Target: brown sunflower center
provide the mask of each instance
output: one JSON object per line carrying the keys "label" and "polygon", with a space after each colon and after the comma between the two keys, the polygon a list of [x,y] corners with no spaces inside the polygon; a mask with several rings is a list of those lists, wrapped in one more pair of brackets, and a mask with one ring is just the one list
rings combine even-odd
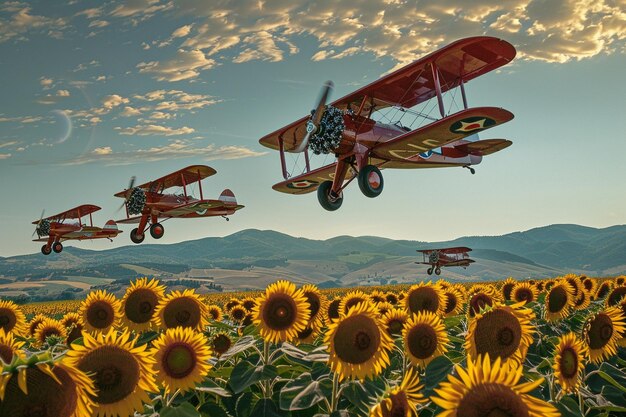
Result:
{"label": "brown sunflower center", "polygon": [[611,293],[608,298],[607,302],[608,306],[613,306],[618,304],[625,295],[626,297],[626,286],[620,286],[622,287],[615,288]]}
{"label": "brown sunflower center", "polygon": [[586,294],[585,293],[581,293],[579,298],[575,301],[575,306],[578,307],[584,305],[587,300],[586,298]]}
{"label": "brown sunflower center", "polygon": [[45,342],[48,337],[53,336],[57,336],[61,335],[61,330],[55,327],[50,326],[42,329],[41,328],[40,339],[41,342]]}
{"label": "brown sunflower center", "polygon": [[117,346],[105,345],[96,348],[87,353],[80,361],[78,367],[84,372],[92,374],[97,393],[95,401],[100,404],[113,404],[126,398],[136,389],[140,379],[140,367],[132,353],[124,349]]}
{"label": "brown sunflower center", "polygon": [[404,320],[398,319],[393,319],[388,322],[387,326],[388,332],[392,335],[399,335],[402,331],[404,324]]}
{"label": "brown sunflower center", "polygon": [[400,391],[395,394],[389,394],[389,398],[391,401],[383,403],[383,407],[381,407],[383,417],[405,417],[410,415],[411,409],[405,393],[406,392]]}
{"label": "brown sunflower center", "polygon": [[197,357],[194,348],[183,342],[176,342],[169,346],[163,355],[161,362],[162,369],[167,375],[173,378],[180,379],[185,377],[192,373],[197,364]]}
{"label": "brown sunflower center", "polygon": [[243,303],[244,308],[249,311],[250,311],[254,308],[255,304],[255,301],[253,300],[245,300]]}
{"label": "brown sunflower center", "polygon": [[5,344],[0,344],[0,359],[3,361],[8,364],[12,361],[13,355],[13,349]]}
{"label": "brown sunflower center", "polygon": [[147,323],[152,319],[154,311],[158,302],[158,295],[153,291],[146,288],[140,288],[132,292],[126,299],[124,310],[126,317],[131,321],[135,323]]}
{"label": "brown sunflower center", "polygon": [[613,324],[611,318],[607,315],[603,313],[599,313],[591,322],[588,331],[588,335],[589,347],[592,349],[600,349],[609,343],[613,334]]}
{"label": "brown sunflower center", "polygon": [[333,338],[335,351],[340,360],[352,364],[361,364],[366,362],[372,358],[380,347],[381,341],[380,331],[375,321],[369,317],[364,315],[349,316],[340,322]]}
{"label": "brown sunflower center", "polygon": [[356,296],[357,297],[352,297],[347,300],[344,307],[344,314],[348,312],[350,308],[355,306],[365,301],[363,298]]}
{"label": "brown sunflower center", "polygon": [[103,329],[108,327],[112,325],[114,321],[114,312],[113,308],[109,302],[103,300],[99,300],[94,302],[88,307],[86,317],[87,315],[87,322],[93,327],[99,329]]}
{"label": "brown sunflower center", "polygon": [[465,417],[529,417],[529,412],[528,407],[522,398],[510,388],[504,385],[496,383],[485,383],[476,386],[466,393],[461,400],[457,409],[457,415]]}
{"label": "brown sunflower center", "polygon": [[395,294],[387,294],[386,297],[387,302],[394,305],[397,304],[398,300]]}
{"label": "brown sunflower center", "polygon": [[0,308],[0,327],[4,329],[6,333],[7,332],[12,330],[15,326],[17,322],[17,318],[15,314],[12,309],[6,308]]}
{"label": "brown sunflower center", "polygon": [[227,335],[223,334],[218,334],[213,338],[212,345],[214,351],[220,355],[228,351],[232,344],[231,340]]}
{"label": "brown sunflower center", "polygon": [[424,323],[416,325],[410,329],[407,335],[407,347],[413,356],[419,359],[426,359],[432,356],[437,349],[438,343],[437,333],[433,327]]}
{"label": "brown sunflower center", "polygon": [[578,358],[577,354],[573,348],[568,346],[562,350],[560,356],[559,365],[559,369],[561,373],[565,378],[570,379],[577,375],[578,369]]}
{"label": "brown sunflower center", "polygon": [[588,291],[590,291],[593,287],[593,281],[590,279],[585,279],[583,282],[584,288]]}
{"label": "brown sunflower center", "polygon": [[233,308],[231,311],[231,317],[236,321],[241,321],[245,318],[246,314],[246,312],[244,308]]}
{"label": "brown sunflower center", "polygon": [[568,278],[566,282],[568,283],[573,290],[573,294],[575,298],[578,295],[579,291],[579,289],[578,284],[576,280],[572,278]]}
{"label": "brown sunflower center", "polygon": [[60,384],[47,374],[36,368],[30,368],[26,370],[27,374],[26,380],[28,395],[24,393],[19,387],[17,382],[18,378],[16,373],[11,377],[7,384],[4,396],[4,400],[0,402],[0,416],[33,417],[48,417],[52,416],[69,417],[73,415],[77,408],[78,400],[75,383],[65,370],[59,367],[54,367],[53,372],[59,380]]}
{"label": "brown sunflower center", "polygon": [[481,292],[473,295],[469,302],[470,310],[469,312],[471,317],[475,316],[478,312],[488,306],[492,306],[493,302],[492,298],[486,294]]}
{"label": "brown sunflower center", "polygon": [[34,334],[37,328],[42,322],[44,320],[39,319],[31,322],[29,326],[29,330],[31,335],[35,335]]}
{"label": "brown sunflower center", "polygon": [[328,317],[331,319],[335,319],[339,318],[339,308],[341,301],[341,299],[335,299],[329,304],[328,309]]}
{"label": "brown sunflower center", "polygon": [[69,333],[67,338],[66,343],[68,346],[74,341],[82,336],[81,329],[82,331],[82,326],[76,325],[78,326],[73,327],[71,331]]}
{"label": "brown sunflower center", "polygon": [[610,288],[609,284],[605,283],[603,283],[600,287],[597,294],[598,294],[598,298],[602,298],[606,296],[610,290]]}
{"label": "brown sunflower center", "polygon": [[508,283],[503,285],[502,290],[503,295],[506,300],[510,300],[511,298],[511,293],[513,288],[515,284],[513,283]]}
{"label": "brown sunflower center", "polygon": [[219,318],[219,310],[215,309],[210,309],[209,312],[209,314],[213,320],[218,320]]}
{"label": "brown sunflower center", "polygon": [[516,293],[516,301],[522,301],[529,302],[533,301],[533,294],[531,290],[527,288],[520,288]]}
{"label": "brown sunflower center", "polygon": [[446,297],[447,303],[446,302],[445,314],[449,314],[453,312],[456,309],[458,302],[457,298],[455,294],[450,292],[445,293]]}
{"label": "brown sunflower center", "polygon": [[557,313],[563,310],[563,309],[567,304],[567,291],[562,287],[558,286],[551,289],[551,290],[548,294],[548,311],[551,313]]}
{"label": "brown sunflower center", "polygon": [[295,322],[297,318],[297,307],[295,302],[290,295],[283,293],[274,293],[269,295],[265,303],[262,308],[262,315],[264,323],[270,328],[278,331],[290,328]]}
{"label": "brown sunflower center", "polygon": [[519,347],[522,329],[518,319],[510,312],[503,310],[494,310],[487,313],[482,317],[477,320],[474,336],[477,352],[477,354],[482,355],[488,353],[493,360],[498,356],[505,360],[516,352]]}
{"label": "brown sunflower center", "polygon": [[312,327],[308,326],[303,330],[298,332],[298,336],[297,337],[302,340],[306,339],[313,334],[313,330],[314,331]]}
{"label": "brown sunflower center", "polygon": [[435,313],[439,310],[439,293],[433,287],[421,287],[411,291],[408,295],[408,304],[409,308],[413,313],[417,313],[421,311],[427,311]]}
{"label": "brown sunflower center", "polygon": [[164,321],[167,328],[184,327],[195,327],[201,322],[201,312],[200,308],[195,300],[187,297],[181,297],[170,300],[164,308],[163,315]]}

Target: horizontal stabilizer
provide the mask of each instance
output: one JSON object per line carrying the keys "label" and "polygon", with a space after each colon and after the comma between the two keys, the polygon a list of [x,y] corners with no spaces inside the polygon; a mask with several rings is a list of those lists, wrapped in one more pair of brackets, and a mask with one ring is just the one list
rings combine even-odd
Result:
{"label": "horizontal stabilizer", "polygon": [[468,155],[478,155],[483,156],[495,153],[508,147],[513,143],[509,140],[501,139],[489,139],[485,140],[481,140],[477,141],[454,146],[455,149],[464,153]]}

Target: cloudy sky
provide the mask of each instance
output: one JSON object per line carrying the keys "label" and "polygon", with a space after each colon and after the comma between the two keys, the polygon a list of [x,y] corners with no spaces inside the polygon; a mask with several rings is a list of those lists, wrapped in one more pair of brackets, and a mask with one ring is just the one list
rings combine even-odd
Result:
{"label": "cloudy sky", "polygon": [[[143,182],[191,164],[210,164],[219,172],[203,184],[205,195],[217,197],[223,188],[231,188],[245,208],[230,219],[176,220],[166,223],[166,235],[159,243],[226,235],[247,228],[272,229],[298,236],[321,238],[344,234],[436,241],[467,235],[500,234],[555,223],[575,223],[597,227],[626,223],[626,134],[626,81],[626,3],[622,0],[478,0],[470,3],[457,0],[417,1],[268,1],[134,0],[126,2],[73,0],[69,2],[7,1],[0,3],[0,206],[0,256],[37,252],[40,245],[30,241],[33,225],[44,207],[48,216],[86,202],[104,207],[94,218],[96,225],[121,216],[117,209],[121,201],[111,196],[124,188],[133,174]],[[457,39],[477,35],[497,36],[511,42],[519,52],[514,62],[467,84],[470,106],[501,106],[515,113],[515,120],[484,133],[483,138],[510,138],[515,145],[484,160],[473,177],[463,169],[385,171],[385,192],[377,199],[364,198],[354,183],[344,194],[343,208],[329,214],[318,205],[315,195],[289,196],[272,191],[271,185],[282,180],[278,154],[259,146],[258,138],[308,113],[324,80],[335,81],[334,99]],[[122,226],[125,231],[115,242],[81,242],[80,247],[98,249],[128,244],[129,227]]]}

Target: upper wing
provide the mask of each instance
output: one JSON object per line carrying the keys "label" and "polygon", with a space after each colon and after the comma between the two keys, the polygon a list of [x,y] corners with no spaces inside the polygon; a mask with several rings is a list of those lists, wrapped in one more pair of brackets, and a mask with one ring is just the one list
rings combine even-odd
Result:
{"label": "upper wing", "polygon": [[372,156],[385,160],[396,161],[408,161],[420,154],[458,140],[464,137],[506,122],[513,118],[513,114],[504,109],[492,107],[478,107],[464,110],[415,130],[406,133],[389,141],[382,142],[372,148]]}
{"label": "upper wing", "polygon": [[[79,219],[83,216],[85,216],[100,210],[101,208],[95,205],[82,205],[63,212],[44,218],[44,220],[49,220],[51,221],[65,219]],[[32,224],[38,224],[40,220],[32,221]]]}
{"label": "upper wing", "polygon": [[[515,48],[508,42],[493,37],[482,36],[462,39],[421,58],[414,62],[362,88],[333,102],[332,106],[344,109],[350,108],[356,112],[365,98],[365,103],[359,115],[369,114],[372,109],[377,110],[392,106],[412,107],[436,96],[435,83],[432,69],[433,65],[437,68],[442,93],[459,86],[462,82],[466,82],[508,63],[516,56]],[[305,126],[308,116],[306,116],[260,139],[262,145],[277,150],[279,149],[279,136],[284,140],[285,151],[290,152],[297,148],[306,133]]]}
{"label": "upper wing", "polygon": [[[275,184],[272,188],[277,191],[290,194],[305,194],[315,191],[323,181],[333,180],[335,171],[336,162],[295,177],[294,177],[282,182]],[[348,172],[345,177],[349,179],[357,174],[351,170],[353,168],[348,168]]]}
{"label": "upper wing", "polygon": [[[161,191],[173,187],[181,187],[188,184],[199,181],[216,174],[216,170],[206,165],[192,165],[152,181],[142,184],[136,187],[147,190],[149,189]],[[126,197],[127,189],[114,194],[114,196],[124,198]]]}
{"label": "upper wing", "polygon": [[431,249],[417,250],[417,252],[428,254],[435,251],[446,254],[451,254],[464,253],[472,251],[473,250],[467,247],[453,247],[451,248]]}

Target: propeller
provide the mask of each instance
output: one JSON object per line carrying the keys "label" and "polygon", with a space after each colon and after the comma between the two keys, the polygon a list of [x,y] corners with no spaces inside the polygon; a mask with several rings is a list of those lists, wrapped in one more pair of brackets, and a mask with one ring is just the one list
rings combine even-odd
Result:
{"label": "propeller", "polygon": [[116,212],[119,212],[127,203],[130,197],[132,190],[133,190],[136,179],[137,178],[133,175],[130,179],[128,187],[126,190],[124,202],[122,204],[118,209]]}
{"label": "propeller", "polygon": [[34,237],[35,233],[36,235],[37,233],[38,237],[41,237],[40,230],[40,226],[44,216],[45,210],[46,209],[43,209],[39,220],[36,225],[35,231],[33,233],[31,237]]}
{"label": "propeller", "polygon": [[299,153],[305,150],[308,145],[310,137],[318,131],[322,117],[324,113],[327,100],[334,86],[333,82],[329,80],[323,86],[318,97],[317,104],[310,119],[307,121],[306,128],[307,133],[300,144],[295,150],[295,152]]}

